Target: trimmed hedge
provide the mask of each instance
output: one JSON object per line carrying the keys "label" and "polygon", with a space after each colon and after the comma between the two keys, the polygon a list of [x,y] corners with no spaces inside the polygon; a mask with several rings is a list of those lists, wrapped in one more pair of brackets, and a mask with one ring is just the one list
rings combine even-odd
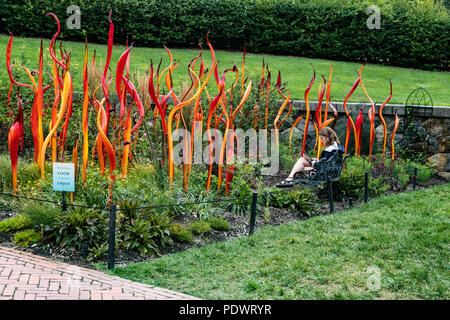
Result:
{"label": "trimmed hedge", "polygon": [[[115,43],[124,43],[127,36],[139,46],[161,47],[164,43],[170,47],[197,47],[199,39],[204,39],[207,31],[211,29],[211,39],[215,48],[242,51],[244,44],[249,52],[279,54],[348,61],[363,61],[366,57],[368,62],[425,69],[448,69],[448,49],[450,45],[450,20],[446,8],[437,9],[432,0],[422,0],[420,6],[415,6],[413,1],[405,0],[352,1],[348,0],[177,0],[60,0],[0,0],[0,32],[12,31],[15,35],[51,38],[55,32],[56,24],[52,18],[46,16],[46,12],[53,12],[61,19],[60,39],[82,41],[86,33],[90,42],[106,43],[108,32],[107,12],[113,7],[112,19],[115,25]],[[71,5],[78,5],[81,9],[81,30],[70,30],[66,27],[67,9]],[[381,12],[381,29],[368,29],[366,23],[369,16],[367,9],[373,2],[380,6]]]}

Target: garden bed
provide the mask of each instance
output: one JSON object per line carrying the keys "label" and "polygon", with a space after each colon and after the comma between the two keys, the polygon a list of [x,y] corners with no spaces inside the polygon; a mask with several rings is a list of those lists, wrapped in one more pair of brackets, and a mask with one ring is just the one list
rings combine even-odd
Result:
{"label": "garden bed", "polygon": [[[212,243],[228,241],[238,238],[248,236],[249,228],[249,217],[246,215],[241,215],[227,212],[219,215],[230,223],[230,229],[227,231],[220,231],[213,229],[199,236],[195,237],[191,243],[174,241],[173,245],[164,247],[160,247],[160,254],[165,255],[183,251],[197,247],[201,247]],[[74,248],[65,248],[51,243],[47,243],[43,245],[37,243],[33,244],[28,247],[21,247],[14,244],[13,237],[13,232],[0,234],[0,246],[10,247],[59,261],[83,267],[92,267],[93,261],[84,257],[81,251]],[[295,211],[283,208],[274,208],[270,207],[270,215],[262,213],[257,216],[255,223],[255,230],[264,226],[278,226],[287,223],[302,220],[307,220],[309,216],[297,213]],[[138,251],[120,249],[116,251],[116,266],[124,265],[156,259],[158,255],[141,255]],[[426,189],[430,187],[446,183],[445,179],[435,175],[426,182],[417,184],[416,190]],[[326,199],[316,203],[316,210],[312,216],[325,215],[329,214],[329,204]],[[172,222],[186,225],[198,220],[195,216],[188,214],[183,214],[175,218]],[[344,201],[334,201],[334,207],[335,213],[340,211],[349,209],[350,205],[348,200]],[[11,211],[0,211],[0,221],[16,215]],[[274,183],[281,179],[278,177],[266,177],[265,184],[269,184]],[[364,201],[356,199],[353,202],[353,206],[357,206]],[[392,194],[402,192],[394,189],[386,193]],[[105,263],[106,259],[98,259],[101,264]],[[407,190],[412,190],[412,185],[408,185]]]}
{"label": "garden bed", "polygon": [[[229,222],[231,227],[229,231],[220,231],[212,229],[208,232],[199,237],[195,238],[192,243],[180,242],[175,241],[173,245],[160,248],[161,255],[174,253],[206,245],[217,242],[226,241],[241,237],[248,236],[249,228],[249,220],[247,216],[230,213],[226,213],[221,216]],[[84,267],[91,267],[92,263],[85,258],[80,251],[73,248],[65,248],[52,244],[46,244],[42,246],[38,244],[34,244],[27,248],[22,247],[15,245],[12,238],[14,233],[0,234],[0,246],[10,247],[35,254],[52,259]],[[266,221],[264,217],[258,216],[255,222],[256,228],[268,225],[273,225],[275,226],[290,222],[307,219],[307,216],[301,216],[289,210],[277,208],[270,208],[270,220]],[[129,250],[118,250],[116,253],[116,265],[123,265],[151,260],[157,258],[157,256],[144,256],[135,251]],[[190,215],[186,215],[172,220],[176,223],[181,223],[186,225],[193,221],[199,220]],[[11,212],[0,212],[0,221],[15,214]]]}

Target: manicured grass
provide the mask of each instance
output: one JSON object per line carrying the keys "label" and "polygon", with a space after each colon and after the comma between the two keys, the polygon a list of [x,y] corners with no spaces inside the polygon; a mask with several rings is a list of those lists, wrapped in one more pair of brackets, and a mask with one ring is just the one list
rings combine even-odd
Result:
{"label": "manicured grass", "polygon": [[[315,68],[317,73],[316,81],[310,95],[310,100],[317,100],[318,90],[322,74],[328,79],[330,68],[333,64],[332,93],[332,101],[343,101],[357,77],[356,71],[360,69],[361,64],[295,57],[254,54],[248,54],[246,60],[246,75],[254,75],[254,79],[260,79],[263,56],[270,67],[272,74],[272,81],[275,82],[280,69],[283,82],[288,82],[288,87],[294,99],[304,100],[304,91],[312,77],[311,63]],[[390,103],[404,104],[409,94],[417,87],[425,87],[431,95],[435,105],[450,106],[450,101],[446,84],[450,82],[450,72],[433,72],[411,69],[380,66],[368,64],[365,68],[363,75],[364,84],[371,98],[377,103],[382,103],[389,96],[389,78],[393,83],[393,96]],[[40,39],[16,37],[13,44],[12,59],[19,65],[23,63],[31,69],[36,70],[38,65]],[[162,56],[164,66],[168,65],[168,57],[166,51],[162,48],[142,48],[136,47],[132,50],[131,65],[131,72],[138,70],[144,71],[149,68],[151,58],[156,66]],[[71,67],[74,80],[74,90],[82,92],[82,78],[81,73],[83,65],[84,49],[84,43],[78,42],[64,42],[65,49],[72,50]],[[187,64],[198,54],[199,50],[173,49],[172,52],[175,60],[180,60],[181,64],[175,71],[173,75],[175,85],[179,86],[183,80],[187,80]],[[219,71],[232,67],[235,61],[240,70],[242,63],[242,53],[217,51],[217,59],[220,60]],[[97,61],[105,63],[106,51],[106,45],[89,44],[89,62],[95,48],[97,55]],[[124,46],[115,46],[112,54],[111,69],[115,75],[117,61],[124,50]],[[4,64],[6,48],[9,37],[4,35],[0,35],[0,60]],[[6,70],[0,73],[0,91],[5,92],[9,87],[9,82]],[[361,88],[358,88],[349,101],[357,102],[368,102]],[[44,40],[45,55],[44,62],[50,72],[51,60],[48,53],[49,40]],[[211,57],[209,51],[205,49],[204,54],[205,63],[208,67]],[[14,70],[14,75],[25,74],[23,70]],[[211,91],[216,93],[214,84]],[[230,84],[232,76],[228,76]],[[30,81],[23,76],[24,81]]]}
{"label": "manicured grass", "polygon": [[[205,299],[448,299],[450,283],[449,261],[450,219],[450,183],[426,190],[381,197],[348,211],[274,227],[261,228],[252,236],[167,255],[153,261],[117,268],[111,273],[131,280],[176,290]],[[378,269],[380,273],[380,289],[368,285]]]}

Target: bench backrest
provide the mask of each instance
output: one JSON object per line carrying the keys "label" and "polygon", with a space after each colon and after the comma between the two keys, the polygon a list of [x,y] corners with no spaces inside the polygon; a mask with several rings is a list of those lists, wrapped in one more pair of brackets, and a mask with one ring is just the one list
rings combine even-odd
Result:
{"label": "bench backrest", "polygon": [[326,160],[317,162],[313,170],[310,175],[310,179],[316,181],[325,181],[329,178],[332,180],[339,180],[343,166],[346,159],[348,155],[343,156],[343,152],[337,151],[333,156]]}

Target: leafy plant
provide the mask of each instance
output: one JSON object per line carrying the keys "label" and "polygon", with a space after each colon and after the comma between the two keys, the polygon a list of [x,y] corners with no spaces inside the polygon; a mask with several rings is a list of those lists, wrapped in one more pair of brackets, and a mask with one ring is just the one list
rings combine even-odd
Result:
{"label": "leafy plant", "polygon": [[209,222],[212,228],[219,231],[227,231],[231,229],[231,225],[229,221],[222,217],[214,217],[210,219]]}
{"label": "leafy plant", "polygon": [[396,181],[398,185],[399,185],[401,189],[405,188],[408,183],[410,180],[410,175],[402,170],[403,171],[399,171],[396,176]]}
{"label": "leafy plant", "polygon": [[153,253],[160,254],[158,247],[155,241],[159,237],[163,245],[169,242],[167,239],[169,234],[168,227],[170,223],[171,219],[167,212],[162,214],[158,213],[144,212],[139,209],[139,201],[135,200],[122,200],[119,204],[120,211],[117,217],[117,225],[120,243],[122,247],[128,250],[137,250],[143,255],[148,255]]}
{"label": "leafy plant", "polygon": [[[209,201],[216,199],[217,195],[213,192],[209,191],[206,191],[202,188],[203,189],[196,192],[194,190],[190,190],[186,193],[180,190],[180,191],[176,197],[178,203],[183,202],[192,203],[196,203],[185,206],[175,206],[171,208],[172,212],[177,215],[189,214],[201,220],[207,220],[216,213],[222,209],[214,207],[214,203]],[[204,181],[201,182],[204,184]]]}
{"label": "leafy plant", "polygon": [[280,144],[279,148],[280,148],[279,152],[280,158],[279,157],[280,163],[280,169],[281,169],[287,172],[291,170],[295,164],[297,160],[292,156],[292,154],[287,146],[283,144]]}
{"label": "leafy plant", "polygon": [[208,232],[211,230],[211,226],[209,222],[203,221],[196,221],[190,223],[189,228],[194,235],[200,235]]}
{"label": "leafy plant", "polygon": [[28,201],[24,201],[20,209],[20,213],[29,219],[32,225],[38,226],[43,225],[47,227],[53,225],[58,219],[59,214],[56,212],[61,210],[53,204],[44,203],[33,201],[34,202]]}
{"label": "leafy plant", "polygon": [[107,178],[102,176],[98,170],[91,170],[87,170],[86,186],[83,186],[81,180],[80,178],[76,186],[77,194],[77,198],[83,199],[85,204],[88,206],[104,208],[106,207],[108,196],[108,190],[109,182]]}
{"label": "leafy plant", "polygon": [[69,208],[68,214],[59,215],[57,220],[51,227],[49,231],[49,238],[55,238],[56,243],[63,247],[73,247],[80,250],[84,241],[91,247],[98,243],[102,243],[108,236],[108,219],[101,211],[89,209],[82,207],[77,207],[73,208]]}
{"label": "leafy plant", "polygon": [[386,179],[384,177],[372,178],[369,177],[368,186],[368,191],[369,195],[374,196],[379,196],[383,194],[387,191],[388,191],[390,187],[388,183],[386,183]]}
{"label": "leafy plant", "polygon": [[337,184],[340,194],[345,198],[350,198],[357,199],[359,198],[364,187],[364,177],[365,173],[369,168],[369,166],[365,164],[364,159],[352,157],[346,160],[346,164],[341,173],[341,177]]}
{"label": "leafy plant", "polygon": [[153,194],[140,192],[144,189],[157,189],[161,191],[165,190],[165,186],[160,187],[157,182],[162,177],[158,177],[159,171],[158,172],[152,164],[145,164],[145,165],[136,163],[133,167],[130,168],[126,179],[118,179],[115,184],[114,197],[115,201],[120,203],[121,201],[129,199],[135,199],[141,202],[153,202]]}
{"label": "leafy plant", "polygon": [[[122,247],[131,250],[137,250],[142,254],[147,255],[151,253],[159,253],[157,242],[164,246],[173,244],[173,239],[180,241],[191,242],[193,235],[188,229],[177,227],[172,224],[174,208],[152,208],[151,210],[143,211],[139,209],[139,202],[132,200],[122,200],[119,204],[120,209],[118,217],[118,225],[120,242]],[[165,191],[157,196],[160,200],[156,203],[159,205],[173,202],[172,197],[163,196]]]}
{"label": "leafy plant", "polygon": [[14,233],[14,243],[19,246],[22,247],[29,247],[30,244],[38,243],[41,239],[41,233],[34,231],[36,230],[31,229],[28,229]]}
{"label": "leafy plant", "polygon": [[32,226],[32,222],[29,218],[24,215],[20,214],[17,215],[0,221],[0,232],[7,232],[19,230],[25,228]]}
{"label": "leafy plant", "polygon": [[158,247],[154,240],[157,236],[157,232],[153,230],[151,226],[149,221],[141,218],[135,218],[137,219],[132,219],[130,223],[123,226],[123,232],[121,235],[121,246],[128,250],[135,250],[139,251],[143,255],[148,255],[153,253],[160,254]]}
{"label": "leafy plant", "polygon": [[117,225],[119,229],[122,224],[126,224],[128,223],[132,220],[136,219],[140,216],[139,207],[139,203],[138,201],[133,199],[134,200],[123,200],[118,203],[118,207],[120,210],[116,220],[117,221]]}
{"label": "leafy plant", "polygon": [[172,223],[170,226],[170,234],[172,238],[180,242],[186,242],[191,243],[193,240],[194,236],[192,232],[184,225],[177,223]]}
{"label": "leafy plant", "polygon": [[344,197],[358,198],[364,193],[364,173],[369,172],[368,191],[370,196],[377,196],[382,194],[391,188],[391,185],[398,189],[404,189],[412,180],[414,173],[414,167],[418,168],[417,181],[424,182],[429,180],[434,173],[434,169],[416,162],[406,162],[402,159],[398,158],[392,160],[380,155],[374,155],[372,164],[363,157],[357,158],[351,157],[346,162],[346,166],[342,172],[341,179],[338,183],[338,189]]}
{"label": "leafy plant", "polygon": [[295,190],[283,192],[277,192],[270,195],[270,206],[277,208],[284,208],[288,209],[293,210],[301,214],[309,215],[315,211],[314,197],[315,197],[314,193],[308,189],[298,189],[300,190]]}
{"label": "leafy plant", "polygon": [[[19,157],[18,166],[18,185],[20,191],[20,187],[29,183],[32,183],[39,180],[38,168],[36,164],[26,161]],[[11,161],[8,156],[2,154],[0,157],[0,172],[2,173],[0,176],[0,191],[8,192],[12,190],[12,176]],[[50,167],[48,165],[45,170],[49,171]]]}
{"label": "leafy plant", "polygon": [[88,257],[88,261],[93,261],[98,260],[106,256],[106,255],[108,251],[108,243],[106,242],[102,242],[104,243],[96,244],[95,243],[94,247],[90,247],[89,250]]}
{"label": "leafy plant", "polygon": [[173,242],[170,236],[170,226],[173,219],[170,215],[168,209],[164,212],[160,213],[156,212],[149,215],[149,220],[151,227],[152,231],[155,232],[160,241],[163,246],[167,245],[171,245]]}
{"label": "leafy plant", "polygon": [[434,175],[436,171],[431,167],[418,163],[411,163],[410,165],[409,163],[408,173],[413,174],[414,174],[414,169],[410,167],[413,166],[417,168],[417,180],[422,183],[427,181]]}
{"label": "leafy plant", "polygon": [[241,215],[249,213],[251,209],[252,197],[252,190],[248,184],[243,178],[239,176],[235,176],[231,184],[231,189],[230,198],[237,199],[235,200],[222,202],[221,207],[225,210],[237,214],[241,214]]}
{"label": "leafy plant", "polygon": [[405,174],[403,165],[399,162],[392,162],[392,160],[379,155],[377,156],[373,156],[373,163],[371,163],[364,157],[351,157],[346,161],[346,165],[342,172],[340,181],[338,183],[338,190],[344,198],[348,198],[359,199],[364,193],[364,176],[367,171],[369,173],[368,188],[368,192],[370,196],[377,196],[383,194],[392,187],[389,182],[394,176],[399,178],[397,182],[400,187],[404,187],[409,180],[409,176]]}

